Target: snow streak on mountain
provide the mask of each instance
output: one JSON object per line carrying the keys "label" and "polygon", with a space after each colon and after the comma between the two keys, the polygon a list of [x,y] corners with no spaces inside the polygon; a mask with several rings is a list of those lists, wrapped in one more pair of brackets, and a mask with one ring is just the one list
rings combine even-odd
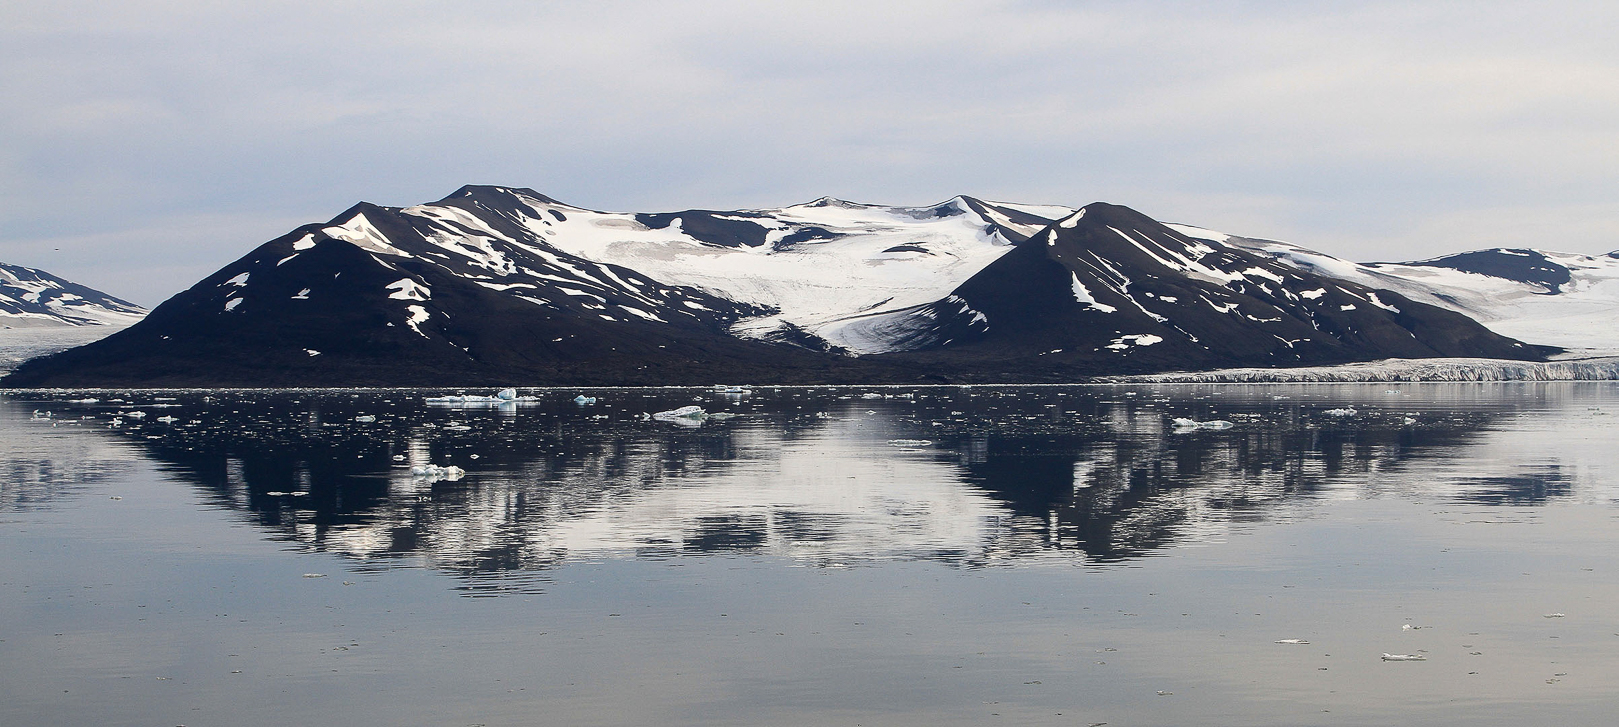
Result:
{"label": "snow streak on mountain", "polygon": [[303,385],[528,383],[659,384],[744,380],[762,382],[1064,381],[1092,375],[1245,365],[1317,364],[1388,357],[1471,356],[1538,358],[1541,352],[1490,332],[1466,317],[1373,285],[1331,279],[1247,247],[1186,235],[1127,208],[1095,203],[1083,209],[995,203],[962,196],[928,207],[885,207],[829,199],[772,210],[605,213],[574,207],[522,188],[466,187],[435,203],[397,209],[362,203],[324,224],[306,225],[260,247],[161,305],[141,324],[109,339],[20,368],[5,384]]}
{"label": "snow streak on mountain", "polygon": [[0,263],[0,328],[26,328],[101,325],[127,326],[139,320],[147,311],[134,304],[33,268]]}

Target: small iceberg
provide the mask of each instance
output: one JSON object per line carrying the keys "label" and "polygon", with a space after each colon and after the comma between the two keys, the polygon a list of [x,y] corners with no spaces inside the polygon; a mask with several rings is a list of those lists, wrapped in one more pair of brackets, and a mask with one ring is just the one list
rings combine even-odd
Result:
{"label": "small iceberg", "polygon": [[583,405],[595,404],[598,400],[594,397],[589,397],[581,394],[573,399],[574,404]]}
{"label": "small iceberg", "polygon": [[1343,417],[1349,417],[1354,416],[1359,412],[1353,408],[1336,408],[1334,409],[1329,409],[1322,412],[1324,416]]}
{"label": "small iceberg", "polygon": [[713,388],[714,393],[740,395],[747,395],[752,393],[752,387],[748,385],[735,385],[715,384]]}
{"label": "small iceberg", "polygon": [[1224,420],[1215,420],[1200,422],[1187,418],[1176,418],[1172,420],[1173,427],[1179,431],[1200,429],[1217,430],[1223,430],[1233,428],[1234,423]]}
{"label": "small iceberg", "polygon": [[899,447],[928,447],[933,444],[933,440],[917,439],[892,439],[887,442],[889,445]]}
{"label": "small iceberg", "polygon": [[710,416],[705,410],[695,405],[689,405],[679,408],[655,413],[651,415],[651,419],[659,421],[670,422],[685,426],[698,426]]}
{"label": "small iceberg", "polygon": [[520,396],[515,388],[504,388],[492,395],[453,395],[425,397],[425,401],[430,404],[460,404],[497,405],[522,402],[536,402],[541,399],[536,396]]}
{"label": "small iceberg", "polygon": [[1292,645],[1307,645],[1311,643],[1307,640],[1294,638],[1282,639],[1274,641],[1275,644]]}
{"label": "small iceberg", "polygon": [[1399,654],[1383,653],[1380,658],[1384,661],[1427,661],[1426,655],[1416,654]]}
{"label": "small iceberg", "polygon": [[360,423],[374,423],[378,419],[373,415],[360,415],[355,417],[354,416],[354,421]]}
{"label": "small iceberg", "polygon": [[429,464],[425,466],[412,466],[411,471],[413,477],[430,482],[445,481],[456,481],[465,476],[465,472],[462,468],[455,466],[441,466]]}

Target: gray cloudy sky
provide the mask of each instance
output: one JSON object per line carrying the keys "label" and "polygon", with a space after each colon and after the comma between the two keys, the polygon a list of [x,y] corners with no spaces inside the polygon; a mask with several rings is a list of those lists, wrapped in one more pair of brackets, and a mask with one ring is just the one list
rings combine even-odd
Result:
{"label": "gray cloudy sky", "polygon": [[440,198],[466,182],[527,186],[581,207],[629,211],[780,206],[824,195],[891,204],[927,204],[960,193],[1000,200],[1079,205],[1098,200],[1127,204],[1159,219],[1284,240],[1358,260],[1410,259],[1501,244],[1597,254],[1619,247],[1619,3],[1609,2],[1206,3],[1202,2],[495,2],[81,2],[9,0],[0,9],[0,260],[43,268],[150,306],[296,224],[327,219],[359,200],[397,206]]}

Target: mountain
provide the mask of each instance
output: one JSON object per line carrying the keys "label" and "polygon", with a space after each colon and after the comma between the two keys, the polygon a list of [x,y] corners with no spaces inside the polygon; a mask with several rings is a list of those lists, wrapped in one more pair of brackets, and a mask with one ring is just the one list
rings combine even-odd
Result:
{"label": "mountain", "polygon": [[846,325],[845,337],[859,335],[890,342],[896,359],[928,367],[972,362],[974,380],[1004,380],[1010,377],[1070,378],[1104,374],[1228,367],[1241,360],[1258,366],[1292,366],[1385,358],[1470,357],[1534,359],[1542,352],[1491,332],[1463,315],[1392,292],[1307,271],[1236,246],[1187,236],[1127,207],[1098,203],[1086,206],[1000,258],[940,300],[905,311],[872,315]]}
{"label": "mountain", "polygon": [[1498,248],[1460,253],[1421,261],[1398,263],[1353,263],[1283,242],[1241,237],[1183,225],[1171,225],[1185,235],[1247,249],[1295,268],[1400,293],[1412,299],[1456,311],[1475,319],[1497,333],[1539,345],[1610,352],[1619,350],[1619,252],[1596,256],[1527,249]]}
{"label": "mountain", "polygon": [[44,328],[78,326],[127,326],[139,321],[147,312],[134,304],[33,268],[0,263],[0,328]]}
{"label": "mountain", "polygon": [[363,202],[324,224],[307,225],[268,242],[156,308],[141,324],[96,343],[26,364],[4,380],[4,386],[204,386],[584,384],[1062,381],[1093,375],[1244,365],[1270,366],[1429,356],[1540,357],[1541,351],[1490,332],[1465,316],[1390,291],[1313,273],[1248,248],[1189,236],[1124,207],[1097,203],[1081,209],[988,202],[964,196],[926,207],[886,207],[826,198],[778,209],[644,214],[599,212],[564,204],[531,190],[472,186],[434,203],[396,209]]}

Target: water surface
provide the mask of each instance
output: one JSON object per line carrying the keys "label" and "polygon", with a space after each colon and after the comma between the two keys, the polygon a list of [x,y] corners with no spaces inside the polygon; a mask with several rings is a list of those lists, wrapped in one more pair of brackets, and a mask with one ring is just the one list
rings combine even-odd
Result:
{"label": "water surface", "polygon": [[[575,391],[541,391],[538,403],[430,406],[421,390],[11,393],[0,404],[0,724],[254,725],[803,724],[1608,724],[1619,687],[1619,573],[1614,442],[1619,384],[1478,384],[758,389],[744,397],[693,389],[593,390],[596,405],[574,405]],[[644,419],[644,414],[691,404],[737,416],[690,426]],[[458,480],[411,474],[429,464],[464,468]],[[1174,419],[1230,421],[1230,429],[1176,429]],[[1423,661],[1384,662],[1382,653],[1422,656]]]}

